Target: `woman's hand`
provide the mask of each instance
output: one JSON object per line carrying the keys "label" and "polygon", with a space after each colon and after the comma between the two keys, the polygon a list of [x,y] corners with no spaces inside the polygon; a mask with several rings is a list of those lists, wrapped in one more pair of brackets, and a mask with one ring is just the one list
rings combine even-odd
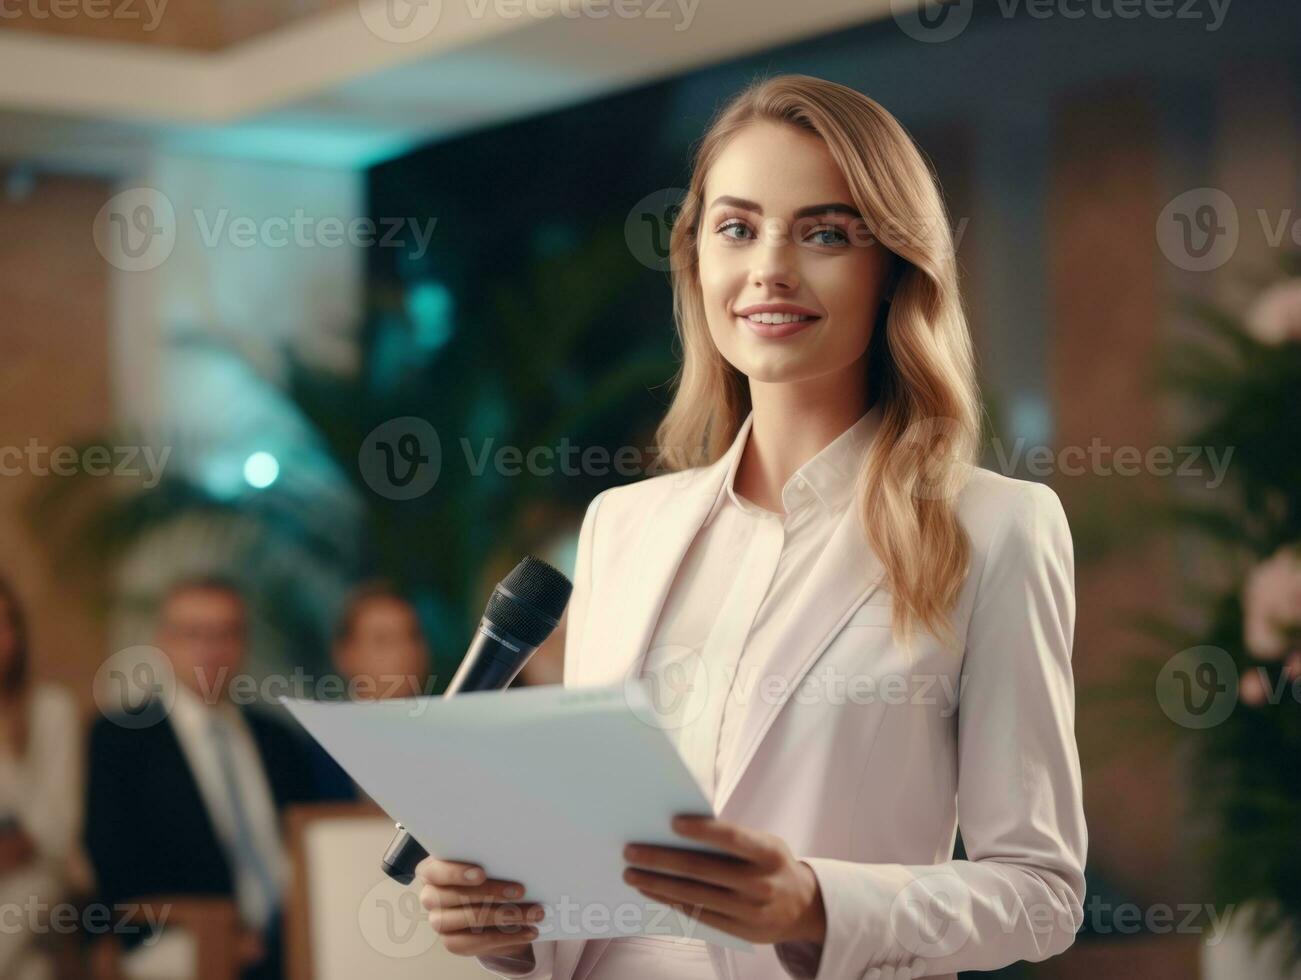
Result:
{"label": "woman's hand", "polygon": [[824,942],[826,929],[825,911],[816,877],[808,865],[796,859],[783,839],[772,834],[706,816],[677,815],[672,828],[681,835],[725,852],[731,856],[715,856],[681,848],[646,844],[629,844],[623,854],[633,867],[626,870],[623,878],[649,898],[672,906],[704,924],[755,943],[768,944],[790,941]]}
{"label": "woman's hand", "polygon": [[539,936],[537,928],[529,924],[542,918],[544,908],[536,903],[518,903],[512,900],[523,897],[525,890],[521,883],[487,878],[483,869],[477,865],[428,857],[417,866],[416,875],[423,883],[420,894],[421,905],[429,912],[429,921],[450,953],[467,956],[494,955],[528,956],[532,953],[530,943]]}

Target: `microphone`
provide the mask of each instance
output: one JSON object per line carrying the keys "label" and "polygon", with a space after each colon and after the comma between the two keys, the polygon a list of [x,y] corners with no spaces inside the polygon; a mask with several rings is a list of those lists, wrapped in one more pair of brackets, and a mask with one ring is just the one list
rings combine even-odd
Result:
{"label": "microphone", "polygon": [[[545,561],[530,555],[524,558],[494,589],[466,655],[442,697],[481,691],[504,690],[557,625],[572,593],[572,584],[566,576]],[[399,822],[396,835],[383,856],[381,864],[385,874],[404,885],[409,885],[414,879],[416,867],[428,854]]]}

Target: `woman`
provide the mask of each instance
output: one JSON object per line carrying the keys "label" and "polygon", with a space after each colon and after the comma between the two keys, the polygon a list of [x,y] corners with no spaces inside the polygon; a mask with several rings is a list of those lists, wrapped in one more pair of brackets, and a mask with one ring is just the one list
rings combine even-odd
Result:
{"label": "woman", "polygon": [[[590,505],[581,530],[564,670],[566,685],[616,684],[627,677],[673,680],[688,696],[663,723],[720,815],[675,820],[682,847],[629,847],[625,880],[642,894],[753,945],[751,952],[658,935],[583,940],[541,933],[525,883],[487,878],[488,868],[432,857],[421,864],[422,901],[449,951],[474,956],[499,976],[562,980],[947,976],[1052,956],[1069,946],[1082,919],[1086,846],[1070,662],[1074,615],[1072,544],[1064,513],[1051,489],[975,468],[979,404],[947,217],[931,171],[901,125],[875,102],[845,87],[802,75],[759,81],[724,108],[705,134],[671,242],[675,311],[684,357],[674,399],[657,435],[667,460],[705,456],[706,464],[601,492]],[[959,817],[967,859],[952,861]]]}
{"label": "woman", "polygon": [[53,960],[47,947],[52,934],[52,906],[63,899],[70,886],[84,885],[89,874],[77,855],[75,842],[80,824],[81,736],[75,702],[64,689],[30,681],[26,619],[17,593],[0,577],[0,904],[12,911],[0,932],[0,976],[17,980],[42,980],[53,976]]}

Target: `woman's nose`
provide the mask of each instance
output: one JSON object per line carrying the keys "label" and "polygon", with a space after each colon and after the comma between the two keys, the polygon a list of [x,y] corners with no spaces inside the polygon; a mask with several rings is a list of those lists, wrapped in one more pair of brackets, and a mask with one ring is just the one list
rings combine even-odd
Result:
{"label": "woman's nose", "polygon": [[763,223],[758,241],[752,253],[755,261],[751,276],[753,285],[759,288],[769,287],[790,290],[798,287],[798,276],[795,266],[795,253],[790,240],[790,233],[783,223],[773,218]]}
{"label": "woman's nose", "polygon": [[756,266],[752,273],[752,283],[758,289],[770,289],[788,291],[798,288],[799,280],[794,270],[790,265],[775,261],[770,261]]}

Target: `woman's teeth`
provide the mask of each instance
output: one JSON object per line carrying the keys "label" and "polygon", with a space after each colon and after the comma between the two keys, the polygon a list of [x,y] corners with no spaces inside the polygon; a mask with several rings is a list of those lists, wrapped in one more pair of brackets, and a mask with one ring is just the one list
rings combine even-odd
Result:
{"label": "woman's teeth", "polygon": [[753,322],[767,324],[775,324],[806,321],[817,318],[812,316],[781,313],[759,313],[750,315],[745,318]]}

